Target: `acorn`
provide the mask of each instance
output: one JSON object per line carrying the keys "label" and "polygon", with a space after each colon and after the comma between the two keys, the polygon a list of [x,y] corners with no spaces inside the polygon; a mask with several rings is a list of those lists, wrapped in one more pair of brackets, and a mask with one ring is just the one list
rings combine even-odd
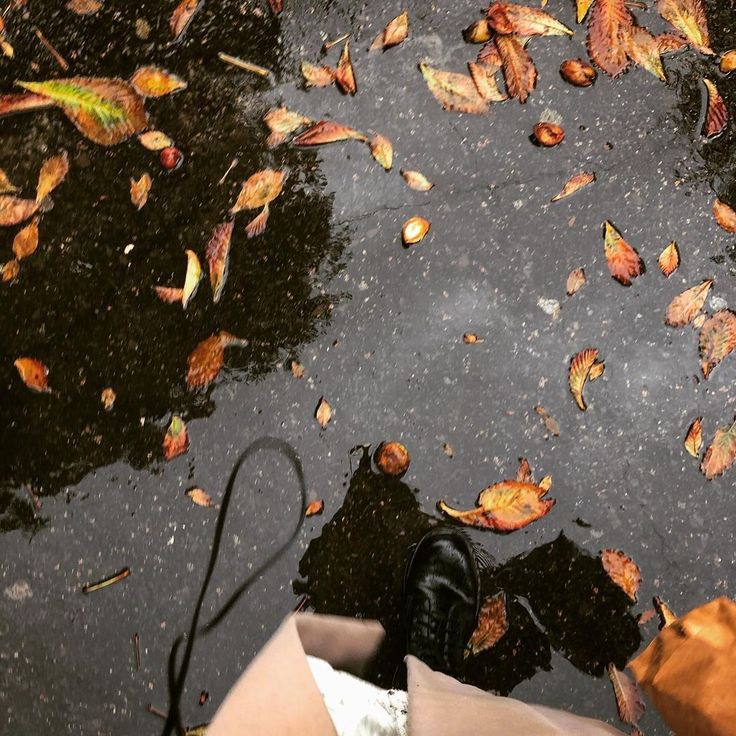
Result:
{"label": "acorn", "polygon": [[374,454],[373,459],[380,472],[385,475],[398,478],[405,474],[410,464],[410,457],[407,448],[399,442],[393,441],[389,441],[380,443]]}
{"label": "acorn", "polygon": [[597,73],[594,68],[581,59],[569,59],[562,62],[560,69],[560,73],[564,80],[575,86],[582,87],[589,87],[594,83],[597,77]]}
{"label": "acorn", "polygon": [[463,31],[463,37],[466,42],[479,44],[488,42],[491,37],[491,30],[490,25],[486,19],[482,19],[476,21]]}
{"label": "acorn", "polygon": [[540,145],[546,147],[553,147],[559,145],[564,139],[565,133],[562,127],[555,123],[547,122],[539,122],[534,126],[533,133],[534,140]]}
{"label": "acorn", "polygon": [[169,146],[161,150],[160,155],[160,161],[162,168],[168,171],[173,171],[179,168],[182,164],[184,159],[184,155],[179,149],[174,146]]}
{"label": "acorn", "polygon": [[404,224],[402,228],[402,238],[404,245],[411,245],[420,242],[427,234],[431,226],[430,222],[421,216],[415,216],[408,219]]}

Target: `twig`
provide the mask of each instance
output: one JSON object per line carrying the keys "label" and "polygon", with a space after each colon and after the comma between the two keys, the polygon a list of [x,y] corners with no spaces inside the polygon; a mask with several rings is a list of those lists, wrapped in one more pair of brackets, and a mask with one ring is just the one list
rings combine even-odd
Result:
{"label": "twig", "polygon": [[331,41],[327,41],[323,44],[322,51],[326,52],[335,46],[338,45],[350,37],[350,33],[347,33]]}
{"label": "twig", "polygon": [[222,185],[230,173],[237,165],[239,161],[237,157],[232,160],[232,161],[228,168],[218,182],[218,185]]}
{"label": "twig", "polygon": [[163,719],[167,719],[167,715],[165,712],[149,703],[146,706],[146,710],[150,713]]}
{"label": "twig", "polygon": [[218,52],[218,58],[222,61],[238,68],[258,75],[264,78],[269,79],[273,76],[271,71],[266,68],[227,54],[223,52]]}
{"label": "twig", "polygon": [[69,64],[64,58],[48,40],[37,26],[33,26],[34,32],[38,39],[41,43],[53,57],[60,67],[66,72],[69,68]]}
{"label": "twig", "polygon": [[140,670],[141,665],[140,644],[140,638],[137,632],[133,634],[132,640],[134,649],[136,670]]}
{"label": "twig", "polygon": [[88,584],[82,588],[82,592],[86,594],[105,588],[126,578],[130,575],[130,569],[127,566],[117,573],[96,583]]}
{"label": "twig", "polygon": [[303,595],[299,601],[294,609],[294,613],[298,613],[304,610],[309,603],[310,603],[310,599],[309,595]]}

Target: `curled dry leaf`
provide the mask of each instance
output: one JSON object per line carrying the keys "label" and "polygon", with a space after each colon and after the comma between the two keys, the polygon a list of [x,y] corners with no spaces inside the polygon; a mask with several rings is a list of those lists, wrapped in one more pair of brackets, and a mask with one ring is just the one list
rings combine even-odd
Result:
{"label": "curled dry leaf", "polygon": [[629,66],[629,59],[626,46],[626,40],[631,31],[633,20],[624,0],[596,0],[590,15],[588,29],[587,46],[589,54],[594,63],[610,76],[615,77],[621,74]]}
{"label": "curled dry leaf", "polygon": [[736,315],[732,310],[722,309],[711,316],[704,324],[701,330],[699,341],[699,348],[701,363],[701,368],[706,380],[714,368],[728,356],[736,347]]}
{"label": "curled dry leaf", "polygon": [[214,503],[210,495],[202,489],[197,486],[186,491],[185,494],[193,503],[201,507],[209,508],[214,507]]}
{"label": "curled dry leaf", "polygon": [[630,286],[632,279],[637,277],[645,271],[644,264],[635,249],[628,244],[610,222],[605,221],[604,254],[612,277],[624,286]]}
{"label": "curled dry leaf", "polygon": [[690,42],[703,53],[709,54],[713,53],[709,46],[710,40],[705,6],[702,0],[657,0],[657,10],[662,17],[687,37]]}
{"label": "curled dry leaf", "polygon": [[333,411],[330,405],[323,396],[321,397],[315,411],[315,418],[322,429],[325,429],[332,419]]}
{"label": "curled dry leaf", "polygon": [[658,259],[658,264],[663,274],[668,278],[680,265],[680,256],[678,247],[675,241],[672,241],[661,253]]}
{"label": "curled dry leaf", "polygon": [[281,193],[286,174],[285,170],[264,169],[252,175],[245,181],[235,204],[231,209],[231,215],[244,210],[263,208],[260,214],[247,225],[246,232],[249,238],[262,234],[265,230],[269,215],[269,204]]}
{"label": "curled dry leaf", "polygon": [[419,67],[426,82],[431,92],[442,105],[445,110],[477,114],[485,114],[488,110],[488,103],[481,96],[472,78],[469,76],[453,72],[442,71],[431,67],[422,62]]}
{"label": "curled dry leaf", "polygon": [[173,146],[174,142],[171,138],[161,131],[155,130],[151,130],[140,134],[138,139],[142,146],[148,150],[155,151],[159,151]]}
{"label": "curled dry leaf", "polygon": [[429,231],[431,226],[430,222],[426,219],[420,216],[414,216],[405,221],[402,227],[402,240],[405,246],[412,245],[421,241]]}
{"label": "curled dry leaf", "polygon": [[582,23],[589,11],[594,1],[595,0],[576,0],[576,19],[578,24]]}
{"label": "curled dry leaf", "polygon": [[48,383],[48,368],[40,361],[36,359],[28,357],[21,357],[13,362],[23,383],[30,389],[36,392],[43,393],[50,393],[51,389]]}
{"label": "curled dry leaf", "polygon": [[40,203],[63,181],[69,170],[68,156],[66,151],[62,151],[59,155],[51,157],[44,162],[40,170],[36,194],[36,200]]}
{"label": "curled dry leaf", "polygon": [[633,560],[621,550],[606,549],[601,552],[601,561],[604,569],[613,582],[624,591],[629,598],[635,602],[637,598],[637,592],[642,579],[639,568]]}
{"label": "curled dry leaf", "polygon": [[0,279],[4,282],[8,282],[17,278],[20,272],[20,264],[17,259],[13,259],[0,266]]}
{"label": "curled dry leaf", "polygon": [[11,182],[4,170],[0,169],[0,194],[7,194],[17,192],[18,188]]}
{"label": "curled dry leaf", "polygon": [[661,597],[657,596],[653,600],[654,607],[660,619],[659,629],[662,630],[676,621],[677,616],[668,605]]}
{"label": "curled dry leaf", "polygon": [[164,456],[167,461],[187,452],[189,448],[189,441],[188,432],[185,422],[177,415],[173,415],[169,426],[163,440],[163,450]]}
{"label": "curled dry leaf", "polygon": [[489,74],[492,70],[493,74],[501,69],[503,64],[502,59],[494,39],[483,45],[476,58],[476,62],[489,66]]}
{"label": "curled dry leaf", "polygon": [[731,207],[719,199],[716,199],[713,205],[713,213],[717,223],[720,227],[730,233],[736,233],[736,211]]}
{"label": "curled dry leaf", "polygon": [[626,52],[634,62],[664,82],[667,81],[662,63],[658,41],[647,29],[637,25],[633,25],[628,33],[624,36]]}
{"label": "curled dry leaf", "polygon": [[568,276],[566,284],[566,292],[569,297],[573,295],[588,281],[583,268],[578,268],[571,271]]}
{"label": "curled dry leaf", "polygon": [[349,45],[349,39],[347,39],[342,50],[335,73],[335,82],[339,89],[345,94],[354,95],[357,93],[357,85],[355,77],[354,70],[350,56]]}
{"label": "curled dry leaf", "polygon": [[720,71],[724,74],[728,74],[736,70],[736,49],[725,52],[725,53],[721,55],[719,66]]}
{"label": "curled dry leaf", "polygon": [[99,0],[69,0],[66,5],[66,8],[70,11],[78,15],[92,15],[98,12],[102,7],[102,2]]}
{"label": "curled dry leaf", "polygon": [[404,10],[401,14],[390,21],[385,28],[374,40],[369,50],[371,51],[383,49],[384,50],[399,45],[408,37],[409,31],[409,24],[408,11]]}
{"label": "curled dry leaf", "polygon": [[465,332],[462,337],[464,343],[469,345],[476,344],[484,342],[484,339],[480,337],[475,333],[469,332]]}
{"label": "curled dry leaf", "polygon": [[131,78],[131,83],[138,93],[145,97],[158,98],[176,92],[183,90],[187,88],[187,82],[175,75],[161,68],[153,66],[145,66],[137,69]]}
{"label": "curled dry leaf", "polygon": [[556,202],[571,196],[583,188],[596,181],[596,177],[595,173],[589,172],[579,172],[569,178],[561,191],[551,199],[551,202]]}
{"label": "curled dry leaf", "polygon": [[369,144],[372,156],[386,171],[390,171],[393,163],[393,148],[389,139],[380,134],[376,134],[370,141]]}
{"label": "curled dry leaf", "polygon": [[264,121],[270,132],[267,142],[268,147],[273,147],[283,142],[295,131],[313,122],[311,119],[282,106],[283,107],[273,108],[266,113],[264,117]]}
{"label": "curled dry leaf", "polygon": [[515,36],[496,36],[495,43],[501,60],[507,91],[510,97],[517,99],[523,104],[537,84],[537,70],[531,58],[522,44]]}
{"label": "curled dry leaf", "polygon": [[562,143],[565,137],[564,129],[558,124],[550,122],[539,122],[534,125],[533,132],[533,137],[536,143],[544,147],[554,147]]}
{"label": "curled dry leaf", "polygon": [[325,65],[316,65],[306,61],[301,61],[301,71],[306,87],[314,87],[318,88],[330,86],[335,82],[335,69]]}
{"label": "curled dry leaf", "polygon": [[707,449],[701,464],[701,471],[709,481],[722,474],[731,467],[736,459],[736,420],[731,426],[718,428],[712,443]]}
{"label": "curled dry leaf", "polygon": [[569,59],[562,62],[560,69],[560,73],[564,80],[573,85],[579,87],[588,87],[592,85],[597,78],[597,73],[594,68],[581,59]]}
{"label": "curled dry leaf", "polygon": [[38,218],[35,218],[32,222],[20,230],[14,238],[12,246],[13,252],[17,261],[19,261],[31,255],[37,250],[39,242],[39,231]]}
{"label": "curled dry leaf", "polygon": [[499,89],[496,77],[496,69],[492,66],[488,64],[477,62],[468,62],[467,66],[472,80],[475,85],[478,92],[482,99],[487,102],[498,102],[507,100],[508,96]]}
{"label": "curled dry leaf", "polygon": [[178,40],[187,28],[192,20],[194,16],[199,9],[201,4],[200,0],[181,0],[174,10],[170,19],[170,29],[174,40]]}
{"label": "curled dry leaf", "polygon": [[35,200],[18,198],[12,195],[0,195],[0,226],[11,226],[19,224],[28,219],[36,213],[39,208],[40,203]]}
{"label": "curled dry leaf", "polygon": [[605,371],[605,363],[594,363],[590,370],[588,375],[588,379],[591,383],[604,375]]}
{"label": "curled dry leaf", "polygon": [[290,369],[293,377],[297,379],[303,379],[305,375],[305,370],[302,364],[296,360],[292,360],[290,364]]}
{"label": "curled dry leaf", "polygon": [[645,709],[641,693],[636,683],[623,672],[617,669],[613,663],[608,663],[607,670],[614,691],[619,717],[623,723],[633,726],[637,723],[643,714]]}
{"label": "curled dry leaf", "polygon": [[144,173],[138,181],[131,179],[130,188],[130,193],[131,201],[138,211],[147,203],[149,194],[152,184],[152,179],[148,173]]}
{"label": "curled dry leaf", "polygon": [[322,514],[324,507],[324,500],[320,499],[321,500],[315,500],[309,503],[305,511],[305,517],[309,517]]}
{"label": "curled dry leaf", "polygon": [[579,408],[584,412],[587,408],[583,395],[584,385],[590,374],[592,367],[597,364],[599,352],[596,348],[586,348],[575,355],[571,360],[569,370],[568,381],[570,390]]}
{"label": "curled dry leaf", "polygon": [[476,626],[466,649],[465,656],[478,654],[493,647],[508,631],[505,594],[501,592],[493,596],[486,598],[481,605]]}
{"label": "curled dry leaf", "polygon": [[101,401],[105,411],[110,411],[113,409],[116,398],[116,393],[111,387],[107,387],[102,390],[101,395]]}
{"label": "curled dry leaf", "polygon": [[709,279],[694,287],[689,288],[674,298],[667,308],[665,323],[672,327],[684,326],[690,323],[700,311],[704,304],[714,280]]}
{"label": "curled dry leaf", "polygon": [[694,458],[699,458],[703,440],[702,425],[702,417],[697,417],[690,425],[684,440],[684,446],[687,452]]}
{"label": "curled dry leaf", "polygon": [[519,466],[516,475],[515,480],[519,482],[529,483],[533,482],[533,476],[531,468],[527,458],[521,457],[519,460]]}
{"label": "curled dry leaf", "polygon": [[703,79],[704,83],[707,89],[707,105],[705,118],[703,126],[703,134],[708,138],[712,138],[717,136],[723,132],[728,124],[730,116],[728,109],[714,82],[708,79]]}
{"label": "curled dry leaf", "polygon": [[488,9],[487,18],[491,27],[499,34],[516,34],[523,37],[536,36],[573,35],[573,31],[546,12],[535,8],[506,2],[493,2]]}
{"label": "curled dry leaf", "polygon": [[240,339],[225,331],[220,332],[200,342],[188,358],[188,366],[186,381],[188,389],[205,388],[216,378],[222,367],[224,360],[224,350],[228,347],[234,346],[241,347],[247,347],[249,343],[247,339]]}
{"label": "curled dry leaf", "polygon": [[293,144],[299,146],[308,146],[319,145],[353,139],[365,142],[367,139],[365,135],[351,127],[328,120],[323,120],[312,125],[305,131],[299,135],[293,140]]}
{"label": "curled dry leaf", "polygon": [[542,406],[535,406],[536,413],[541,417],[544,424],[549,433],[556,437],[560,435],[560,426],[556,419]]}
{"label": "curled dry leaf", "polygon": [[411,188],[417,191],[428,191],[433,188],[434,184],[429,181],[424,175],[417,171],[405,170],[401,169],[401,174],[407,185]]}
{"label": "curled dry leaf", "polygon": [[157,296],[164,302],[168,304],[178,303],[182,302],[183,298],[184,290],[180,288],[159,286],[154,286],[154,290]]}
{"label": "curled dry leaf", "polygon": [[187,262],[187,268],[182,296],[182,305],[185,310],[188,304],[196,293],[201,279],[201,264],[195,252],[191,250],[186,250]]}
{"label": "curled dry leaf", "polygon": [[210,283],[213,295],[213,303],[218,303],[221,297],[227,277],[231,241],[234,225],[233,221],[216,225],[205,251],[205,255],[209,268]]}

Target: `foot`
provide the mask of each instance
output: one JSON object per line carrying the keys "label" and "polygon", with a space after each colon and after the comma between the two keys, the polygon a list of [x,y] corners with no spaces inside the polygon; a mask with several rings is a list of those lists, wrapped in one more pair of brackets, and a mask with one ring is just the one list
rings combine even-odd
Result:
{"label": "foot", "polygon": [[417,657],[434,670],[456,676],[462,668],[465,647],[475,627],[480,601],[480,581],[475,551],[464,532],[445,526],[432,529],[418,543],[407,568],[404,589],[404,622],[407,640],[407,652]]}

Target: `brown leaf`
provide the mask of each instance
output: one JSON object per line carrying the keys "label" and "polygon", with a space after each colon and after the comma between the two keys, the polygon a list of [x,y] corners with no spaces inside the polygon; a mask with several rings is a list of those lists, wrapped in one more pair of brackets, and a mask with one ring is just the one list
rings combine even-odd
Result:
{"label": "brown leaf", "polygon": [[193,503],[201,507],[209,508],[214,507],[214,503],[210,495],[202,489],[197,486],[186,491],[185,494]]}
{"label": "brown leaf", "polygon": [[8,282],[17,278],[20,272],[20,264],[17,259],[13,259],[0,266],[0,279],[4,282]]}
{"label": "brown leaf", "polygon": [[170,29],[175,42],[182,35],[189,25],[196,12],[200,9],[201,5],[200,0],[181,0],[174,10],[170,19]]}
{"label": "brown leaf", "polygon": [[303,379],[305,375],[305,370],[302,364],[295,360],[291,360],[290,369],[293,377],[297,379]]}
{"label": "brown leaf", "polygon": [[329,120],[325,120],[315,123],[293,140],[293,144],[297,146],[307,146],[320,145],[352,139],[362,141],[367,141],[366,136],[358,131],[348,126]]}
{"label": "brown leaf", "polygon": [[698,286],[689,288],[674,298],[667,309],[665,323],[672,327],[684,326],[691,322],[702,308],[713,283],[712,279],[701,282]]}
{"label": "brown leaf", "polygon": [[131,201],[138,211],[146,204],[152,183],[152,179],[148,173],[144,173],[138,181],[131,179],[130,190]]}
{"label": "brown leaf", "polygon": [[350,56],[349,45],[349,38],[345,43],[339,59],[335,74],[335,82],[340,90],[346,94],[355,95],[357,92],[357,85],[353,67]]}
{"label": "brown leaf", "polygon": [[592,382],[596,380],[602,376],[605,372],[605,363],[594,363],[590,370],[588,377],[588,381]]}
{"label": "brown leaf", "polygon": [[632,726],[636,724],[644,713],[645,707],[643,702],[641,693],[636,683],[632,680],[623,672],[618,670],[612,662],[606,667],[612,684],[620,719],[624,723]]}
{"label": "brown leaf", "polygon": [[633,25],[629,33],[624,34],[625,47],[628,55],[635,63],[651,73],[662,81],[666,82],[666,77],[662,63],[658,41],[647,29],[637,25]]}
{"label": "brown leaf", "polygon": [[285,141],[289,135],[300,128],[313,122],[311,119],[289,110],[282,106],[268,111],[264,117],[264,122],[269,129],[270,133],[267,142],[268,147],[273,147]]}
{"label": "brown leaf", "polygon": [[531,58],[519,40],[514,36],[497,36],[495,42],[502,62],[507,91],[510,97],[518,99],[523,104],[528,97],[530,92],[535,88],[537,79],[537,70]]}
{"label": "brown leaf", "polygon": [[174,141],[163,132],[155,130],[151,130],[140,134],[138,138],[142,146],[148,150],[155,151],[160,151],[173,145]]}
{"label": "brown leaf", "polygon": [[560,426],[556,419],[542,406],[535,406],[536,413],[541,417],[548,432],[556,437],[560,435]]}
{"label": "brown leaf", "polygon": [[723,53],[720,59],[719,66],[720,71],[724,74],[728,74],[736,70],[736,48]]}
{"label": "brown leaf", "polygon": [[186,381],[188,389],[205,388],[217,377],[223,365],[225,348],[232,346],[248,347],[248,340],[238,338],[228,332],[223,331],[200,342],[188,358],[188,366]]}
{"label": "brown leaf", "polygon": [[465,332],[462,337],[464,344],[476,344],[484,342],[484,339],[480,337],[475,333],[471,332]]}
{"label": "brown leaf", "polygon": [[714,368],[728,356],[736,347],[736,314],[729,309],[722,309],[714,314],[706,321],[701,330],[699,344],[701,367],[706,380]]}
{"label": "brown leaf", "polygon": [[328,403],[323,396],[319,401],[315,413],[315,418],[322,429],[325,429],[332,419],[333,411],[329,403]]}
{"label": "brown leaf", "polygon": [[479,94],[484,101],[491,102],[498,102],[507,100],[508,96],[499,89],[496,77],[496,69],[489,65],[477,62],[468,62],[467,66],[471,77]]}
{"label": "brown leaf", "polygon": [[12,247],[15,258],[19,261],[33,254],[37,249],[39,242],[39,233],[38,218],[35,218],[32,222],[19,231],[14,238]]}
{"label": "brown leaf", "polygon": [[372,51],[381,49],[385,51],[387,49],[399,45],[408,37],[409,27],[408,11],[404,10],[401,14],[390,21],[385,28],[376,38],[373,42],[369,50]]}
{"label": "brown leaf", "polygon": [[113,409],[116,398],[116,393],[111,387],[107,387],[102,390],[101,395],[101,401],[105,410],[106,411],[110,411]]}
{"label": "brown leaf", "polygon": [[515,478],[516,482],[529,483],[533,483],[533,477],[531,468],[527,458],[523,457],[519,457],[519,466]]}
{"label": "brown leaf", "polygon": [[313,87],[320,88],[330,86],[335,82],[335,69],[325,65],[319,66],[306,61],[301,61],[301,71],[306,87]]}
{"label": "brown leaf", "polygon": [[655,37],[660,54],[666,54],[680,51],[688,47],[689,45],[686,39],[678,34],[668,33],[661,33]]}
{"label": "brown leaf", "polygon": [[689,426],[684,442],[685,449],[693,458],[699,458],[702,445],[702,417],[697,417]]}
{"label": "brown leaf", "polygon": [[566,284],[566,292],[568,296],[572,296],[588,281],[583,268],[578,268],[571,271],[568,276]]}
{"label": "brown leaf", "polygon": [[567,59],[563,61],[560,67],[560,73],[564,80],[573,85],[579,87],[589,87],[593,85],[597,78],[597,73],[594,68],[579,58],[577,59]]}
{"label": "brown leaf", "polygon": [[174,415],[168,428],[163,440],[163,451],[165,459],[168,461],[179,455],[186,453],[189,448],[189,442],[188,431],[185,423],[178,415]]}
{"label": "brown leaf", "polygon": [[702,52],[709,54],[713,53],[709,46],[710,40],[705,6],[702,0],[657,0],[657,9],[660,15],[688,38],[692,44]]}
{"label": "brown leaf", "polygon": [[15,360],[14,364],[21,379],[29,389],[41,393],[50,393],[51,390],[48,384],[48,368],[40,361],[36,359],[28,357],[22,357]]}
{"label": "brown leaf", "polygon": [[583,395],[584,385],[589,376],[591,369],[598,359],[599,350],[592,348],[586,348],[575,355],[571,360],[569,370],[568,381],[570,390],[579,408],[584,412],[587,408]]}
{"label": "brown leaf", "polygon": [[209,268],[210,282],[213,294],[213,303],[218,303],[221,297],[227,277],[229,261],[229,254],[234,223],[228,222],[217,225],[206,247],[205,255]]}
{"label": "brown leaf", "polygon": [[285,170],[266,169],[257,172],[250,176],[243,184],[235,204],[230,211],[232,215],[241,211],[261,208],[269,204],[281,193],[286,174]]}
{"label": "brown leaf", "polygon": [[141,96],[155,98],[160,97],[183,90],[187,88],[187,82],[175,75],[161,68],[153,66],[145,66],[137,69],[131,78],[131,83]]}
{"label": "brown leaf", "polygon": [[644,611],[637,616],[637,623],[639,626],[643,626],[657,616],[656,609],[652,608]]}
{"label": "brown leaf", "polygon": [[417,171],[405,170],[401,169],[401,175],[409,187],[417,191],[428,191],[433,188],[434,184],[429,181],[424,175]]}
{"label": "brown leaf", "polygon": [[613,278],[623,285],[630,286],[632,279],[637,277],[645,271],[644,264],[635,249],[628,244],[610,222],[605,221],[604,252],[609,270]]}
{"label": "brown leaf", "polygon": [[34,215],[39,208],[40,203],[34,200],[28,199],[23,199],[10,195],[0,195],[0,226],[11,226],[19,224]]}
{"label": "brown leaf", "polygon": [[581,189],[596,181],[596,177],[595,173],[589,172],[579,172],[569,178],[561,191],[551,199],[551,202],[556,202],[566,198],[574,194]]}
{"label": "brown leaf", "polygon": [[484,600],[479,611],[476,627],[466,648],[466,657],[470,654],[475,655],[493,647],[508,631],[505,594],[501,592]]}
{"label": "brown leaf", "polygon": [[658,264],[663,274],[668,278],[680,265],[680,257],[679,250],[675,241],[672,241],[661,253],[658,259]]}
{"label": "brown leaf", "polygon": [[18,187],[15,186],[10,180],[4,170],[0,169],[0,195],[3,194],[13,193],[18,191]]}
{"label": "brown leaf", "polygon": [[488,110],[488,103],[481,96],[472,78],[466,75],[439,70],[431,67],[424,63],[420,63],[419,67],[426,82],[431,92],[442,105],[445,110],[477,114],[485,114]]}
{"label": "brown leaf", "polygon": [[724,473],[733,464],[736,459],[736,421],[730,426],[717,429],[713,442],[707,449],[701,464],[701,470],[708,480],[710,480]]}
{"label": "brown leaf", "polygon": [[46,160],[41,167],[37,186],[36,197],[37,202],[42,202],[65,178],[69,170],[69,166],[68,157],[66,151],[62,151],[62,153]]}
{"label": "brown leaf", "polygon": [[725,102],[721,96],[714,82],[708,79],[703,79],[708,95],[706,114],[703,127],[703,133],[708,139],[717,136],[724,131],[729,121],[730,115]]}
{"label": "brown leaf", "polygon": [[614,583],[622,589],[632,601],[636,602],[638,589],[642,580],[639,568],[633,560],[623,552],[619,550],[606,549],[601,552],[601,560],[604,569]]}
{"label": "brown leaf", "polygon": [[730,233],[736,233],[736,211],[728,205],[719,199],[716,199],[713,205],[713,213],[717,223],[720,227]]}
{"label": "brown leaf", "polygon": [[154,291],[159,298],[166,303],[170,304],[182,302],[184,292],[181,288],[158,286],[154,286]]}
{"label": "brown leaf", "polygon": [[99,11],[102,7],[102,2],[99,0],[69,0],[66,5],[66,8],[72,12],[79,15],[92,15]]}
{"label": "brown leaf", "polygon": [[406,220],[402,227],[402,240],[405,246],[416,244],[424,238],[431,228],[431,224],[427,219],[420,216],[413,216]]}
{"label": "brown leaf", "polygon": [[587,45],[591,59],[604,71],[611,76],[615,77],[622,73],[629,65],[629,60],[626,48],[626,39],[631,30],[633,21],[630,13],[627,8],[625,0],[596,0],[589,18]]}
{"label": "brown leaf", "polygon": [[488,9],[487,16],[490,25],[498,34],[516,34],[523,37],[536,36],[573,35],[573,31],[545,11],[531,7],[504,2],[493,2]]}
{"label": "brown leaf", "polygon": [[393,148],[389,139],[377,133],[369,142],[371,153],[374,159],[387,171],[391,171],[393,160]]}
{"label": "brown leaf", "polygon": [[494,40],[491,40],[482,47],[476,58],[477,63],[485,65],[489,68],[489,73],[494,73],[502,69],[503,62]]}
{"label": "brown leaf", "polygon": [[323,513],[324,507],[324,500],[315,500],[309,503],[305,511],[305,517],[310,517],[314,515],[319,515]]}

